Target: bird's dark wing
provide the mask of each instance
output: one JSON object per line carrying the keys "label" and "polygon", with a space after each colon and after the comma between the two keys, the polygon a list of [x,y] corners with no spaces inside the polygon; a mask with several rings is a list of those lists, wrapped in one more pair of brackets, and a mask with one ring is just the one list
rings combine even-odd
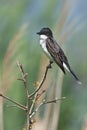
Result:
{"label": "bird's dark wing", "polygon": [[[64,54],[63,50],[60,48],[60,46],[56,43],[57,42],[52,39],[52,38],[49,38],[47,39],[46,46],[49,53],[49,52],[53,59],[62,70],[65,73],[65,69],[63,69],[67,67],[68,69],[71,73],[73,76],[75,78],[80,85],[81,83],[78,77],[76,75],[72,70],[70,67],[69,63],[68,63],[67,57],[65,56],[65,54]],[[66,67],[64,67],[64,64],[66,65]],[[63,64],[63,63],[65,63]]]}
{"label": "bird's dark wing", "polygon": [[68,61],[63,51],[60,47],[56,42],[57,41],[52,40],[54,39],[48,38],[47,41],[46,46],[48,51],[53,58],[53,59],[62,70],[65,74],[64,66],[63,68],[63,61],[66,65],[70,65],[68,63]]}

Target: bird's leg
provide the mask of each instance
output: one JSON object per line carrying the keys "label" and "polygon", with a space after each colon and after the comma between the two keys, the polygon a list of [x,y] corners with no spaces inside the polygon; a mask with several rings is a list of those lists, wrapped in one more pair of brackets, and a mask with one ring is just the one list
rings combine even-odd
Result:
{"label": "bird's leg", "polygon": [[51,66],[53,62],[53,61],[50,60],[49,65],[48,64],[47,68],[52,68],[52,66]]}

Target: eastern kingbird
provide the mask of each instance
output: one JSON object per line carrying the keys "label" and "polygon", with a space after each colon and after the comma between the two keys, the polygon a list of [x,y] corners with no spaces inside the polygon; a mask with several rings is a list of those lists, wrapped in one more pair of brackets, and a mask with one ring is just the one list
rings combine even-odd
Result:
{"label": "eastern kingbird", "polygon": [[54,40],[52,31],[48,28],[43,28],[38,32],[37,33],[40,37],[40,45],[47,56],[50,60],[52,62],[56,61],[54,62],[60,67],[64,74],[66,73],[65,70],[66,70],[72,74],[79,84],[81,84],[80,80],[78,78],[72,70],[68,62],[68,60],[60,46],[59,46],[55,40]]}

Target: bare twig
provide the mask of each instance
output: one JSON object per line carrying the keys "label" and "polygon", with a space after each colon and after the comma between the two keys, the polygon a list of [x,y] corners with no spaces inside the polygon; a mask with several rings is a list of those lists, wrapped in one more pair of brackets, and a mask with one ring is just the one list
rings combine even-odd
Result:
{"label": "bare twig", "polygon": [[28,96],[28,88],[26,78],[28,74],[24,72],[22,65],[22,64],[19,63],[19,61],[17,61],[17,65],[20,71],[22,77],[23,78],[18,80],[22,80],[24,84],[26,92],[26,99]]}
{"label": "bare twig", "polygon": [[[36,101],[36,102],[37,98],[40,98],[38,97],[38,91],[39,91],[43,84],[45,80],[46,79],[47,73],[49,68],[50,69],[51,68],[51,65],[53,62],[50,61],[48,66],[46,67],[46,70],[44,75],[39,85],[38,85],[37,89],[31,95],[29,95],[29,100],[31,97],[34,96],[34,99],[29,111],[29,117],[32,114],[32,110],[33,110]],[[34,96],[35,95],[35,96]],[[41,96],[41,95],[40,96]]]}
{"label": "bare twig", "polygon": [[41,95],[42,97],[42,95],[45,91],[44,89],[40,94],[36,93],[34,97],[34,99],[29,111],[29,115],[31,115],[33,109],[37,100],[38,100]]}
{"label": "bare twig", "polygon": [[66,97],[62,97],[60,98],[56,98],[53,100],[49,100],[51,101],[44,102],[44,104],[55,103],[59,101],[60,100],[66,99]]}
{"label": "bare twig", "polygon": [[62,97],[60,98],[56,98],[53,100],[47,101],[43,100],[35,110],[30,116],[30,118],[32,118],[42,106],[42,105],[51,103],[55,103],[59,101],[60,100],[65,99],[67,97]]}
{"label": "bare twig", "polygon": [[2,94],[0,94],[0,96],[13,103],[19,108],[25,111],[26,111],[26,107],[19,103],[6,96]]}
{"label": "bare twig", "polygon": [[46,78],[48,70],[51,68],[51,64],[54,62],[50,61],[48,67],[47,65],[45,73],[43,77],[36,90],[31,94],[30,94],[28,98],[31,98],[33,96],[39,91],[43,84]]}
{"label": "bare twig", "polygon": [[32,104],[29,111],[29,116],[30,116],[34,107],[36,101],[37,95],[37,93],[36,93],[33,100]]}
{"label": "bare twig", "polygon": [[36,102],[46,91],[47,90],[42,90],[41,93],[38,93],[36,98]]}
{"label": "bare twig", "polygon": [[28,95],[29,95],[28,91],[28,87],[26,78],[28,74],[24,72],[24,70],[22,66],[23,65],[19,63],[19,62],[18,60],[17,65],[20,71],[22,77],[23,78],[19,80],[23,81],[25,87],[26,95],[26,108],[28,109],[26,109],[27,123],[27,128],[25,129],[30,130],[30,124],[29,111],[29,102]]}

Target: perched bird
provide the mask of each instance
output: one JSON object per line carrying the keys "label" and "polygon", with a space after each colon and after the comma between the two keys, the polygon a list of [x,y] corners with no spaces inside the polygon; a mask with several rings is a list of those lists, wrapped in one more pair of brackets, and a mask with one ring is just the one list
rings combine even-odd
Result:
{"label": "perched bird", "polygon": [[74,72],[72,70],[68,62],[68,60],[63,51],[61,48],[54,39],[53,36],[53,34],[50,28],[43,28],[38,32],[37,33],[40,37],[40,45],[47,56],[50,60],[52,62],[54,62],[60,67],[64,74],[66,73],[65,70],[66,70],[71,73],[79,84],[81,84],[80,80],[78,78]]}

